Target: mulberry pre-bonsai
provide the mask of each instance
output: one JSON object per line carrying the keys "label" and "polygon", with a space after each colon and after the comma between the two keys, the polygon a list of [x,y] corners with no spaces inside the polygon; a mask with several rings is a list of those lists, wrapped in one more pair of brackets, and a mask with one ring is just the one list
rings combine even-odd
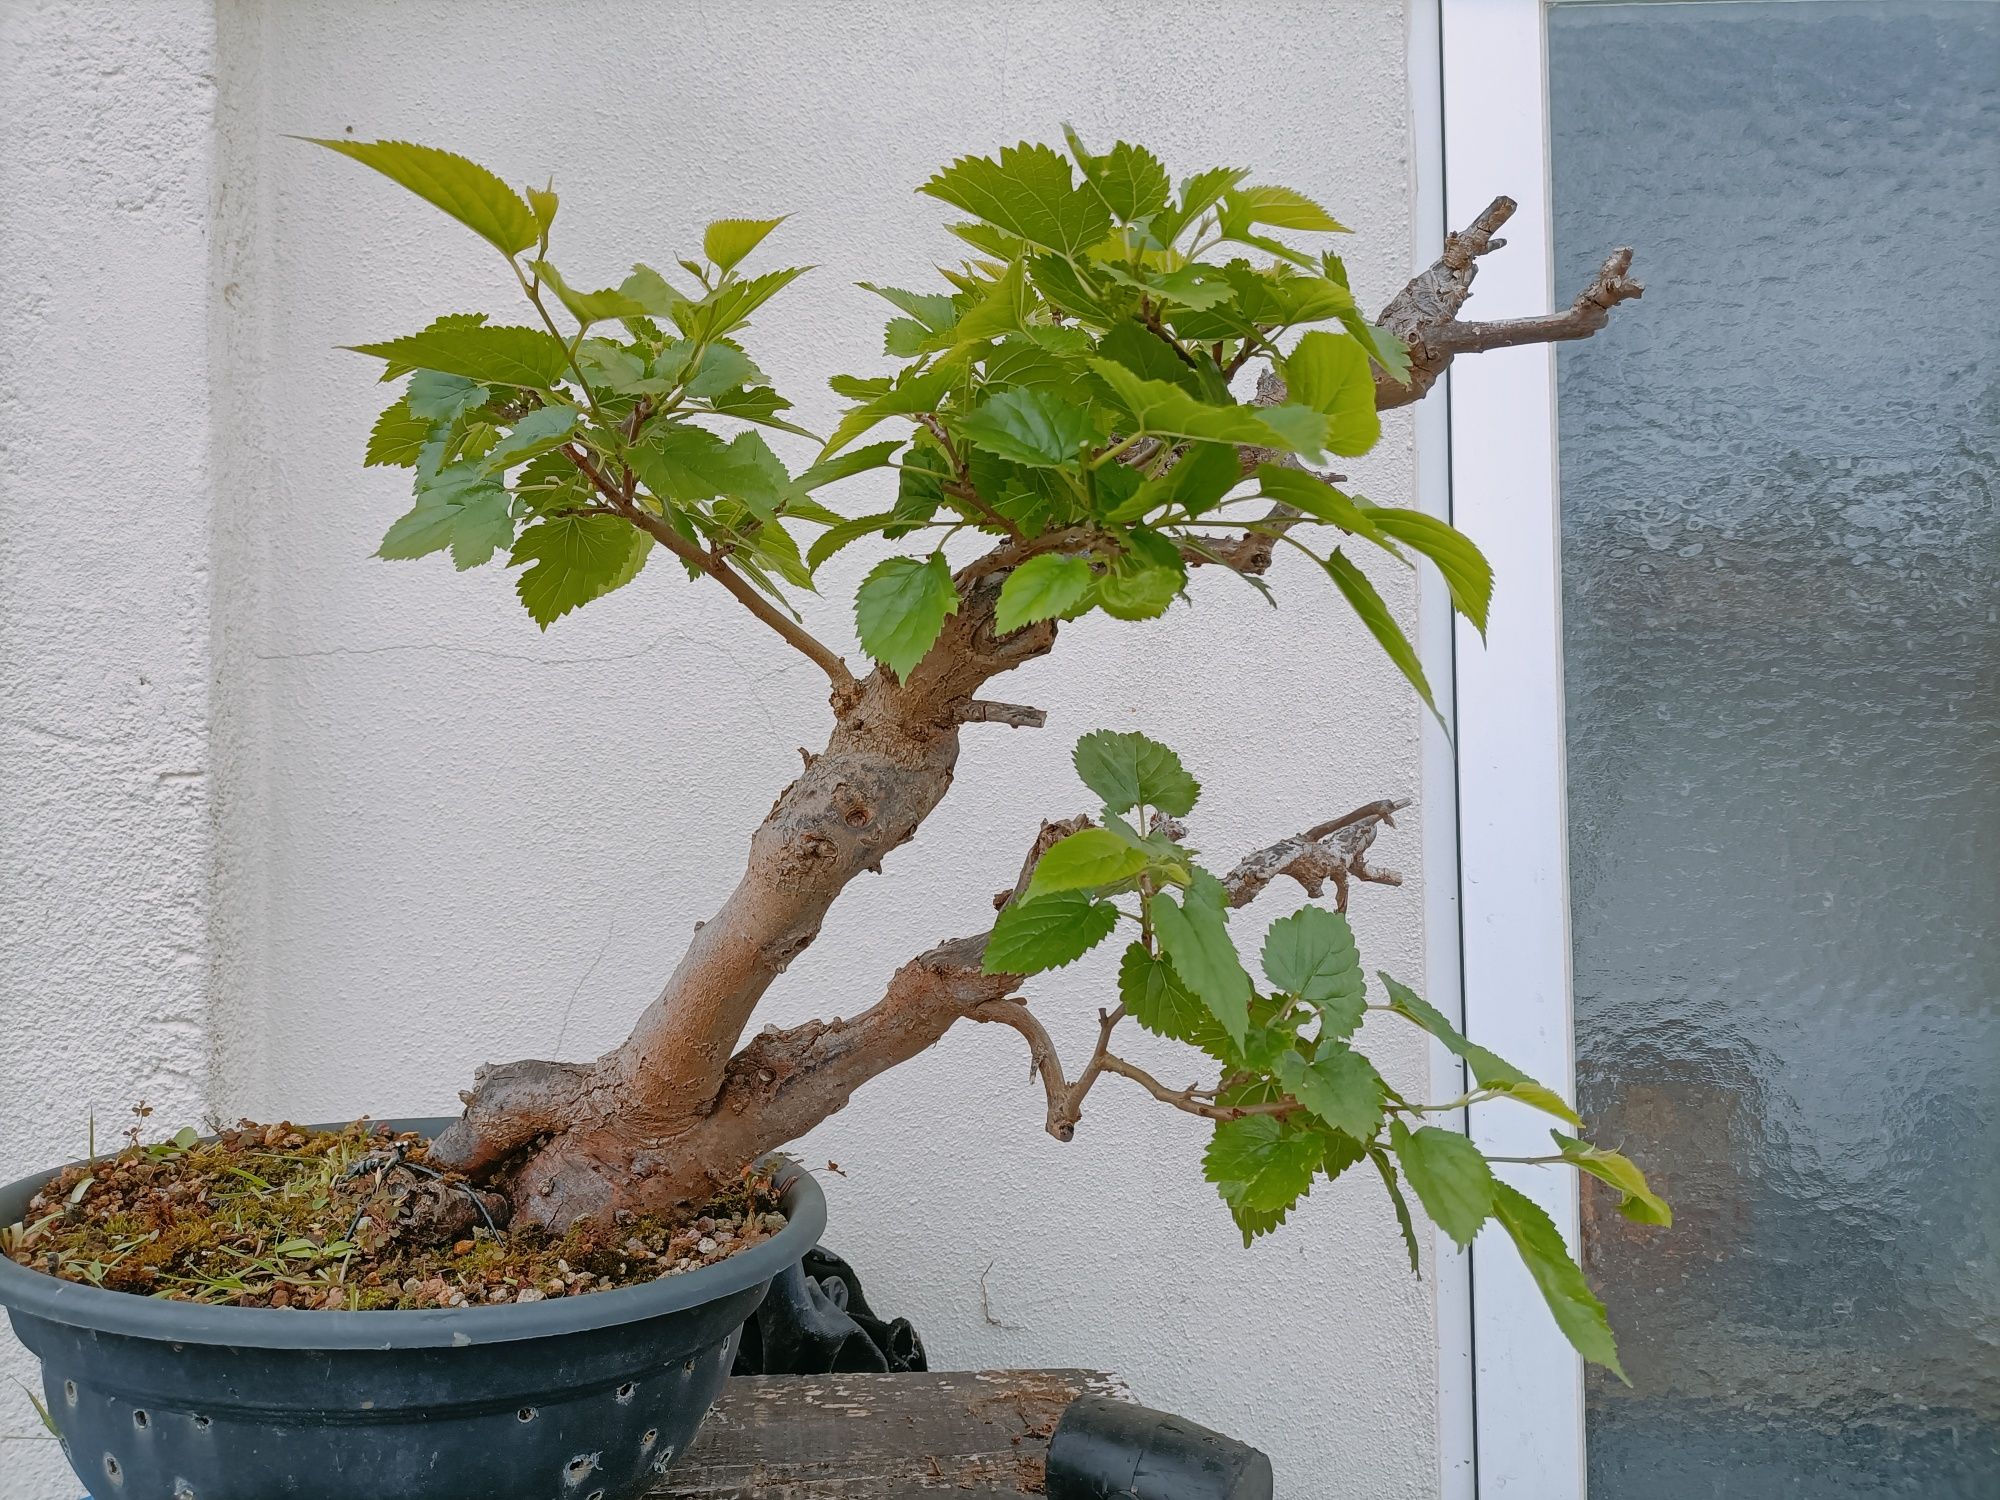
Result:
{"label": "mulberry pre-bonsai", "polygon": [[[1548,1156],[1611,1183],[1630,1216],[1663,1224],[1669,1213],[1628,1159],[1569,1134],[1581,1124],[1563,1098],[1468,1039],[1411,988],[1383,974],[1370,989],[1344,914],[1351,882],[1396,880],[1367,856],[1400,803],[1379,800],[1211,871],[1184,840],[1199,788],[1172,749],[1136,733],[1086,734],[1073,757],[1101,812],[1024,828],[1022,871],[987,930],[941,942],[894,971],[882,1000],[853,1017],[747,1034],[763,994],[810,943],[845,886],[912,839],[949,790],[966,726],[1041,726],[1040,710],[983,696],[991,680],[1056,648],[1063,623],[1093,611],[1144,622],[1191,596],[1199,574],[1234,574],[1258,591],[1279,548],[1303,554],[1430,704],[1421,664],[1353,552],[1434,564],[1457,611],[1483,630],[1493,578],[1475,545],[1439,518],[1349,494],[1323,465],[1376,444],[1381,410],[1419,400],[1459,353],[1592,334],[1638,286],[1619,250],[1564,313],[1495,324],[1459,320],[1476,272],[1514,205],[1499,199],[1373,319],[1363,315],[1327,238],[1347,231],[1309,197],[1220,167],[1174,182],[1151,152],[1123,142],[1096,154],[1066,131],[1068,154],[1032,143],[954,162],[920,190],[961,212],[966,257],[934,292],[869,286],[895,308],[883,338],[893,371],[831,380],[849,405],[828,438],[794,425],[742,339],[751,317],[803,269],[744,270],[780,220],[721,220],[673,274],[641,264],[616,288],[581,288],[552,259],[555,192],[519,192],[462,156],[402,142],[320,142],[391,177],[471,229],[500,256],[531,314],[521,326],[450,312],[415,334],[358,347],[405,387],[373,427],[365,462],[413,470],[414,501],[379,546],[388,560],[446,554],[460,571],[505,559],[521,602],[539,627],[662,568],[717,586],[828,678],[831,731],[752,836],[745,869],[622,1046],[591,1064],[525,1060],[481,1069],[428,1159],[483,1185],[481,1196],[431,1195],[437,1233],[458,1233],[476,1208],[550,1231],[667,1213],[705,1200],[961,1021],[1002,1023],[1027,1039],[1051,1134],[1068,1141],[1106,1074],[1215,1125],[1203,1166],[1247,1241],[1278,1226],[1315,1179],[1358,1169],[1380,1174],[1415,1266],[1418,1243],[1402,1185],[1460,1245],[1495,1218],[1517,1246],[1564,1332],[1586,1358],[1617,1368],[1607,1319],[1545,1213],[1503,1181],[1464,1133],[1428,1121],[1493,1098],[1546,1112],[1559,1123]],[[1115,940],[1124,947],[1093,1052],[1072,1072],[1019,992],[1025,980]],[[1463,1097],[1413,1102],[1388,1085],[1356,1044],[1371,1010],[1423,1029],[1465,1061]],[[787,600],[846,546],[895,543],[855,595],[860,667],[808,631]],[[1176,1088],[1117,1050],[1126,1023],[1184,1043],[1207,1083]],[[1331,898],[1250,933],[1236,913],[1281,876]],[[849,516],[822,498],[843,479],[893,469],[894,504]],[[806,467],[790,468],[759,428],[817,448]],[[1250,590],[1217,591],[1210,609],[1255,606]]]}

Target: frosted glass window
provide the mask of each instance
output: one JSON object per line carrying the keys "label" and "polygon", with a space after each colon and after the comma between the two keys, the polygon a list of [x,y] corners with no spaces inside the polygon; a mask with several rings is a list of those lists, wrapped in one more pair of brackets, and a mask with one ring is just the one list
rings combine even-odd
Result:
{"label": "frosted glass window", "polygon": [[1598,1138],[1647,1161],[1680,1216],[1671,1232],[1628,1224],[1593,1190],[1584,1201],[1585,1258],[1617,1321],[1633,1389],[1591,1372],[1586,1429],[1591,1500],[2000,1496],[2000,535],[2000,5],[1982,2],[1565,4],[1549,13],[1557,290],[1581,286],[1607,245],[1635,243],[1649,291],[1599,338],[1559,354],[1560,479],[1571,882],[1579,1091]]}

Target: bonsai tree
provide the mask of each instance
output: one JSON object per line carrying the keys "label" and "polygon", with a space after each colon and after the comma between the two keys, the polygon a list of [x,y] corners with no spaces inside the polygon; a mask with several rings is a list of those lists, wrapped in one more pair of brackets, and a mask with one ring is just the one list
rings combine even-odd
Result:
{"label": "bonsai tree", "polygon": [[[641,264],[616,288],[575,286],[551,256],[558,195],[512,187],[460,155],[403,142],[320,141],[408,187],[484,239],[526,301],[522,325],[450,311],[419,332],[357,347],[403,387],[370,433],[364,462],[411,469],[415,501],[382,538],[383,559],[445,556],[461,572],[505,559],[526,612],[540,628],[624,586],[716,586],[827,677],[830,729],[751,837],[745,867],[622,1046],[593,1062],[517,1061],[480,1069],[430,1159],[485,1184],[512,1221],[551,1228],[698,1201],[964,1021],[1011,1026],[1030,1048],[1051,1135],[1070,1140],[1107,1077],[1214,1124],[1203,1166],[1247,1241],[1276,1228],[1315,1180],[1358,1169],[1380,1174],[1416,1267],[1419,1247],[1403,1188],[1461,1246],[1492,1218],[1516,1244],[1563,1330],[1586,1358],[1617,1368],[1607,1319],[1545,1213],[1500,1179],[1467,1136],[1431,1122],[1472,1103],[1503,1098],[1554,1117],[1549,1162],[1610,1182],[1631,1217],[1664,1225],[1670,1214],[1626,1157],[1588,1145],[1563,1098],[1462,1035],[1413,989],[1384,974],[1370,987],[1344,913],[1353,882],[1396,882],[1367,856],[1401,802],[1380,800],[1213,867],[1186,842],[1200,787],[1172,749],[1139,734],[1094,732],[1075,745],[1075,769],[1102,812],[1024,829],[1024,862],[987,930],[950,938],[903,964],[860,1015],[748,1035],[762,996],[815,937],[841,891],[913,838],[949,790],[967,727],[1043,725],[1041,710],[984,696],[993,679],[1057,649],[1063,624],[1093,611],[1139,623],[1205,591],[1210,609],[1252,597],[1203,583],[1230,573],[1259,592],[1278,548],[1306,556],[1428,704],[1432,696],[1416,654],[1354,554],[1375,552],[1437,568],[1458,611],[1483,630],[1493,579],[1476,546],[1438,518],[1350,494],[1324,464],[1374,446],[1382,410],[1419,400],[1460,353],[1592,334],[1639,287],[1618,250],[1565,313],[1500,323],[1460,320],[1479,264],[1515,205],[1500,198],[1371,320],[1360,311],[1332,239],[1347,230],[1307,196],[1219,167],[1174,182],[1154,154],[1123,141],[1098,154],[1066,131],[1068,154],[1033,143],[953,162],[919,189],[957,211],[966,256],[933,291],[871,286],[893,309],[883,334],[893,373],[834,377],[847,408],[825,439],[791,422],[744,340],[752,317],[805,269],[746,269],[781,220],[721,220],[673,273]],[[1123,949],[1092,1052],[1072,1068],[1019,992],[1025,980],[1115,940]],[[1388,1085],[1357,1044],[1369,1012],[1422,1029],[1464,1060],[1473,1084],[1461,1098],[1412,1101]],[[789,602],[843,548],[880,539],[896,549],[866,574],[853,603],[862,664],[810,634]],[[1173,1087],[1120,1052],[1126,1025],[1183,1042],[1208,1083]],[[1254,930],[1244,909],[1282,876],[1331,899]],[[850,516],[823,498],[843,479],[893,469],[894,505]],[[787,466],[764,429],[817,449],[804,468]]]}

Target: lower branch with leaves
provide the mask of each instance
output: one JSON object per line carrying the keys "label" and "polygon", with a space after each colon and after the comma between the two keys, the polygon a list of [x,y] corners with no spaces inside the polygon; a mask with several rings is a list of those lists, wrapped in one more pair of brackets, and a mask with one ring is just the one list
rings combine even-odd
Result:
{"label": "lower branch with leaves", "polygon": [[[483,1183],[515,1223],[550,1227],[697,1201],[965,1023],[1006,1025],[1024,1038],[1050,1135],[1072,1139],[1098,1086],[1131,1087],[1214,1128],[1204,1166],[1247,1242],[1278,1227],[1313,1183],[1366,1164],[1381,1177],[1416,1265],[1418,1241],[1404,1187],[1459,1244],[1493,1222],[1522,1250],[1559,1323],[1586,1357],[1617,1367],[1607,1321],[1551,1223],[1440,1116],[1493,1100],[1541,1110],[1560,1123],[1547,1158],[1612,1183],[1632,1217],[1664,1224],[1669,1213],[1627,1158],[1587,1145],[1567,1101],[1463,1036],[1411,988],[1382,974],[1372,995],[1344,912],[1355,883],[1397,883],[1369,855],[1404,803],[1388,798],[1314,825],[1212,874],[1183,841],[1200,790],[1176,753],[1142,734],[1085,734],[1073,760],[1099,811],[1042,826],[987,931],[944,941],[897,969],[880,1000],[852,1016],[748,1035],[756,1009],[849,885],[914,837],[950,790],[967,727],[1040,728],[1042,710],[984,696],[991,679],[1056,650],[1062,625],[1090,613],[1144,622],[1193,597],[1197,569],[1237,576],[1270,599],[1274,558],[1297,553],[1333,589],[1427,704],[1433,696],[1415,651],[1357,555],[1434,568],[1457,610],[1483,631],[1494,579],[1477,546],[1440,519],[1352,494],[1327,461],[1369,451],[1385,410],[1420,398],[1459,354],[1591,335],[1641,289],[1619,250],[1566,312],[1494,324],[1459,318],[1513,203],[1500,198],[1371,320],[1360,311],[1339,255],[1295,241],[1348,232],[1310,197],[1221,168],[1173,181],[1152,153],[1123,141],[1100,155],[1065,131],[1068,153],[1031,143],[950,164],[921,189],[969,217],[952,227],[970,252],[934,292],[865,285],[895,308],[882,337],[893,371],[831,381],[849,406],[824,439],[796,424],[739,339],[756,311],[803,272],[741,270],[780,220],[719,220],[675,280],[643,264],[614,288],[574,287],[550,259],[556,193],[516,190],[461,156],[404,142],[323,141],[439,206],[502,255],[535,316],[523,327],[454,312],[407,336],[359,347],[407,385],[370,434],[366,463],[413,470],[414,505],[383,537],[385,559],[447,554],[462,572],[507,555],[519,599],[540,627],[633,582],[660,551],[694,583],[716,585],[828,680],[832,728],[753,834],[743,871],[622,1046],[592,1062],[522,1061],[481,1069],[431,1157]],[[1115,937],[1124,943],[1094,1047],[1071,1072],[1023,988]],[[1464,1060],[1474,1086],[1448,1102],[1412,1101],[1389,1085],[1357,1045],[1370,1014],[1426,1032]],[[869,570],[854,600],[865,674],[808,630],[790,601],[849,545],[917,540]],[[1270,924],[1247,964],[1230,921],[1281,878],[1322,899]],[[1128,1026],[1183,1044],[1198,1081],[1162,1080],[1118,1048]],[[888,506],[847,516],[816,494],[865,473],[894,478]],[[818,454],[794,471],[763,433],[811,440]],[[907,435],[855,446],[893,420]]]}

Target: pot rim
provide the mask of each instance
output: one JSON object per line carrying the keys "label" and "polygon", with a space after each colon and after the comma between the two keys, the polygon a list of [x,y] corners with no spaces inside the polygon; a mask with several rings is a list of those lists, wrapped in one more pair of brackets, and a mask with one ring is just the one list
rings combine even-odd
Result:
{"label": "pot rim", "polygon": [[[262,1349],[377,1350],[465,1347],[559,1336],[636,1322],[707,1305],[765,1282],[801,1259],[825,1231],[826,1201],[818,1182],[801,1164],[779,1157],[780,1203],[789,1223],[775,1235],[714,1263],[638,1285],[535,1302],[419,1310],[313,1311],[188,1303],[89,1286],[28,1268],[0,1254],[0,1308],[70,1327],[166,1342]],[[17,1222],[35,1192],[64,1168],[54,1168],[0,1187],[0,1224]],[[434,1136],[456,1117],[370,1119],[372,1123]],[[351,1122],[303,1127],[314,1130],[343,1130]]]}

